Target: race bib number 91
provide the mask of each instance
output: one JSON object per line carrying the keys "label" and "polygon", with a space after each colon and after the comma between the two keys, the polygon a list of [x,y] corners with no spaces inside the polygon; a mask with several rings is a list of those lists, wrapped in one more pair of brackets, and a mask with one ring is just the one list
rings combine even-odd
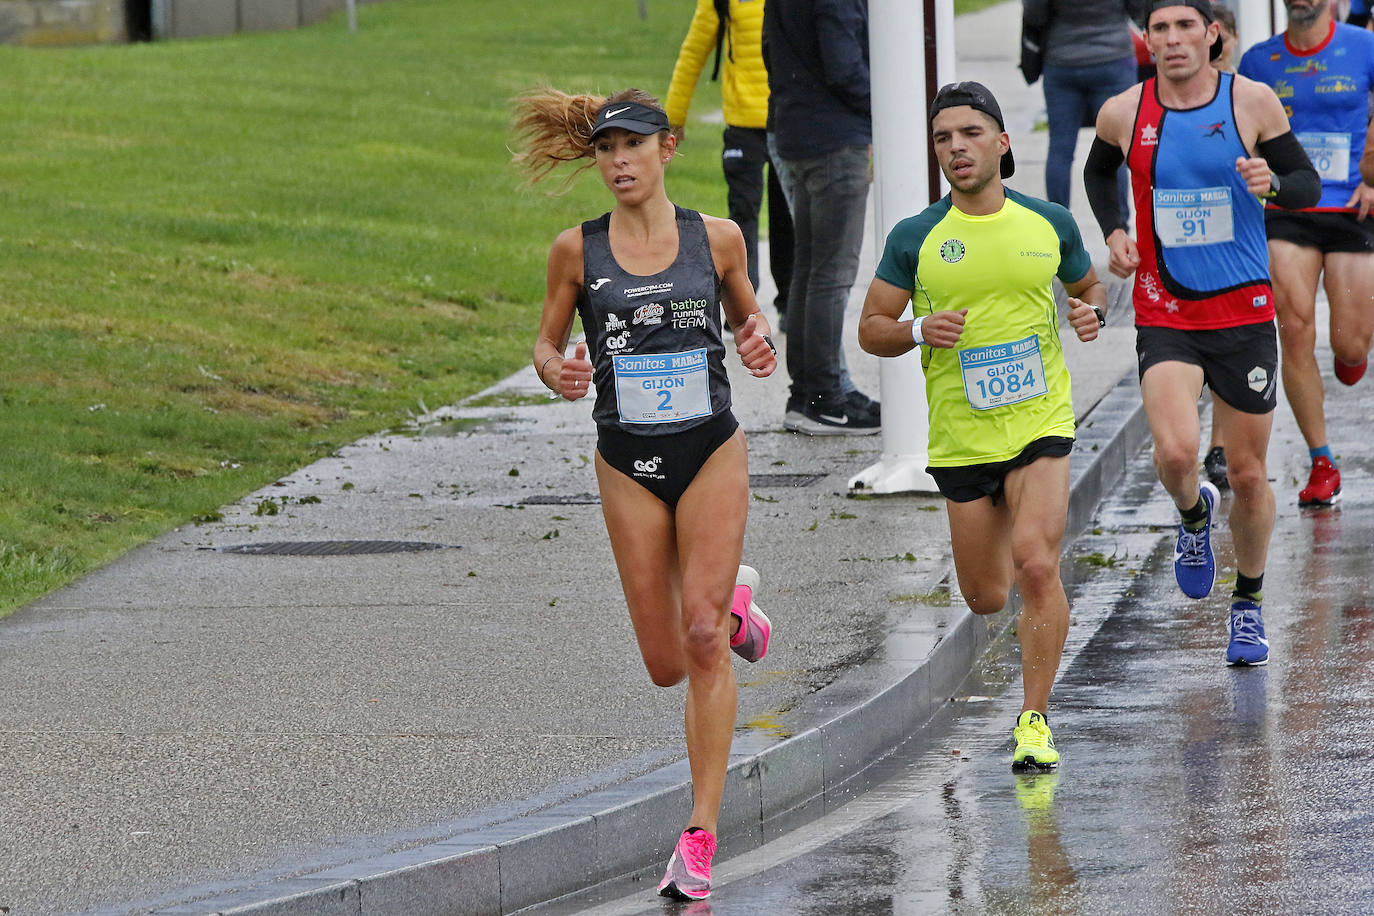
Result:
{"label": "race bib number 91", "polygon": [[706,348],[678,353],[613,356],[613,366],[620,419],[627,423],[653,423],[676,422],[710,415]]}
{"label": "race bib number 91", "polygon": [[986,410],[1011,404],[1048,394],[1038,336],[1033,335],[1018,341],[958,351],[967,402],[976,410]]}
{"label": "race bib number 91", "polygon": [[1232,200],[1230,187],[1216,187],[1197,189],[1154,189],[1154,207],[1155,231],[1164,247],[1179,247],[1213,244],[1232,241],[1233,236]]}

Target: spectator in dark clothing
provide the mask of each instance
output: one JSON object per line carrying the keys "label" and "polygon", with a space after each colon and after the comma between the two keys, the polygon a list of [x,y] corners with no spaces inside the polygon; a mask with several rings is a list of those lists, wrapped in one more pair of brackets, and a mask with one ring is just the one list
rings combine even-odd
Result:
{"label": "spectator in dark clothing", "polygon": [[728,213],[744,235],[748,255],[749,275],[756,291],[759,286],[759,216],[767,188],[769,265],[777,290],[774,302],[780,316],[784,314],[790,285],[793,242],[790,215],[774,162],[770,161],[765,132],[769,105],[767,73],[761,51],[764,0],[697,0],[695,12],[677,58],[664,107],[680,143],[685,137],[684,127],[696,84],[714,48],[715,60],[711,79],[720,79],[725,126],[721,165],[728,190]]}
{"label": "spectator in dark clothing", "polygon": [[[1049,24],[1044,51],[1043,86],[1050,135],[1045,178],[1047,199],[1069,208],[1074,154],[1080,128],[1095,125],[1096,114],[1103,102],[1137,82],[1137,62],[1128,18],[1141,21],[1145,14],[1145,0],[1023,0],[1023,15],[1029,24]],[[1123,166],[1117,174],[1121,214],[1129,214],[1127,172]]]}
{"label": "spectator in dark clothing", "polygon": [[1367,28],[1371,18],[1368,0],[1353,0],[1350,4],[1346,22],[1359,28]]}
{"label": "spectator in dark clothing", "polygon": [[792,210],[795,240],[793,274],[786,321],[787,366],[791,382],[784,427],[813,435],[876,433],[881,422],[877,403],[856,391],[844,392],[841,350],[844,313],[857,273],[868,193],[871,134],[866,0],[766,0],[764,24],[764,55],[768,68],[774,139]]}

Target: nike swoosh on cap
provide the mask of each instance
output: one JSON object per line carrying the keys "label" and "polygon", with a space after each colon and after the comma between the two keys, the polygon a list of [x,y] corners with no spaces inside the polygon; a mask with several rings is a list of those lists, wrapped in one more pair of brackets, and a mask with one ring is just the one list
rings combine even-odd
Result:
{"label": "nike swoosh on cap", "polygon": [[629,105],[620,109],[606,111],[604,115],[605,120],[614,116],[629,110]]}

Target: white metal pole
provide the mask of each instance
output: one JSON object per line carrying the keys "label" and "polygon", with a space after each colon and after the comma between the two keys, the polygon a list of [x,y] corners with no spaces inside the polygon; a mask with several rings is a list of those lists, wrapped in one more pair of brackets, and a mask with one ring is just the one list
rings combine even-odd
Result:
{"label": "white metal pole", "polygon": [[348,29],[350,33],[355,32],[357,28],[356,15],[356,0],[346,0],[346,5]]}
{"label": "white metal pole", "polygon": [[[901,220],[918,213],[942,195],[928,153],[927,113],[937,87],[955,79],[953,0],[869,0],[870,69],[874,154],[875,232],[880,253],[890,230]],[[849,491],[876,494],[938,492],[933,480],[925,471],[928,455],[928,424],[924,377],[918,349],[901,357],[880,360],[883,457],[850,480]]]}
{"label": "white metal pole", "polygon": [[151,30],[151,37],[156,40],[160,40],[172,38],[172,21],[171,0],[151,0],[150,8]]}
{"label": "white metal pole", "polygon": [[1280,0],[1237,0],[1233,7],[1236,13],[1238,49],[1237,58],[1252,46],[1284,30],[1287,22],[1285,4]]}

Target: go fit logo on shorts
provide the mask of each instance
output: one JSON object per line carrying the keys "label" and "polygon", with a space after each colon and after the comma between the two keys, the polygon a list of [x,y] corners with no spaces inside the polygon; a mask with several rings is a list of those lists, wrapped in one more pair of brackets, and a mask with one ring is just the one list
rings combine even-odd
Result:
{"label": "go fit logo on shorts", "polygon": [[656,479],[665,479],[665,475],[657,473],[660,464],[664,461],[659,455],[648,459],[637,459],[633,461],[633,466],[635,470],[635,476],[650,477]]}

